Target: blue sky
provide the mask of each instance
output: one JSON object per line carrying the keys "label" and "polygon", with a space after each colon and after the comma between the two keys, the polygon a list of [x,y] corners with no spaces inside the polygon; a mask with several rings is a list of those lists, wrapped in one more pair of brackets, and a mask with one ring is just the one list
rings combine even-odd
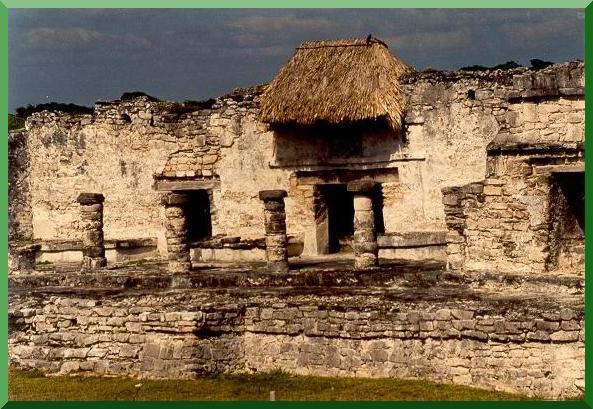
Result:
{"label": "blue sky", "polygon": [[18,106],[54,101],[92,105],[95,101],[116,99],[125,91],[141,90],[158,97],[171,100],[202,99],[217,96],[236,88],[270,81],[283,64],[287,62],[300,42],[319,39],[365,37],[370,33],[386,42],[393,53],[419,70],[427,68],[453,69],[472,64],[494,65],[511,60],[528,65],[531,57],[560,62],[584,57],[584,11],[571,9],[316,9],[208,9],[9,9],[9,108],[12,112]]}

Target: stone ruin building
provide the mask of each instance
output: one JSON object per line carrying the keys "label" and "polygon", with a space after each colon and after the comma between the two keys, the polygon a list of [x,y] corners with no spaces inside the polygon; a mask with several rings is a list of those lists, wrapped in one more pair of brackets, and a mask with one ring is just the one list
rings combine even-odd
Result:
{"label": "stone ruin building", "polygon": [[300,374],[419,378],[497,389],[550,398],[578,396],[584,392],[584,63],[577,61],[536,69],[521,68],[480,71],[416,71],[395,57],[381,40],[372,39],[309,42],[302,44],[270,84],[236,90],[209,103],[181,104],[145,97],[96,103],[92,114],[36,113],[27,118],[26,129],[9,134],[9,358],[11,365],[54,373],[84,372],[184,378],[215,373],[281,369]]}

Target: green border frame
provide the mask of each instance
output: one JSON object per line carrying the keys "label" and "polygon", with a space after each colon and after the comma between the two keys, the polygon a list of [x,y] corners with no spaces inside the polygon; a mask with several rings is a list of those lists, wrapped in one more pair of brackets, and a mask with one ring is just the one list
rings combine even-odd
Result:
{"label": "green border frame", "polygon": [[[269,0],[252,0],[249,5],[240,0],[220,0],[211,4],[201,4],[187,0],[170,0],[165,2],[154,0],[86,0],[83,4],[73,0],[52,0],[51,5],[42,0],[4,0],[0,5],[0,128],[5,136],[0,142],[0,156],[5,161],[0,168],[0,213],[5,214],[0,223],[0,265],[7,266],[8,208],[7,142],[8,126],[8,8],[15,8],[407,8],[585,8],[585,60],[593,60],[593,3],[589,4],[588,0],[502,0],[489,4],[485,1],[457,0],[450,1],[443,5],[436,0],[399,0],[395,5],[386,0],[367,1],[363,4],[355,0],[304,0],[276,4]],[[2,270],[4,277],[0,282],[0,312],[0,324],[1,338],[4,342],[0,343],[0,405],[10,408],[41,407],[59,408],[66,407],[74,408],[82,404],[88,408],[108,407],[112,408],[139,407],[155,408],[164,406],[184,409],[203,407],[225,408],[238,407],[255,408],[272,406],[287,408],[307,407],[330,408],[355,408],[363,406],[375,408],[419,408],[428,407],[449,408],[493,408],[497,407],[526,409],[543,407],[568,409],[593,408],[593,393],[589,386],[593,384],[593,354],[591,342],[586,342],[585,375],[585,401],[463,402],[448,401],[344,402],[295,402],[281,401],[271,402],[195,401],[181,402],[177,401],[167,402],[154,401],[140,402],[113,402],[109,401],[63,402],[58,401],[38,402],[8,401],[8,347],[7,343],[8,327],[8,295],[7,270]],[[585,64],[586,86],[585,150],[593,149],[593,107],[590,103],[593,86],[593,67]],[[589,235],[593,228],[593,206],[586,206],[585,214],[586,270],[586,281],[589,281],[593,240]],[[585,285],[585,311],[590,310],[593,303],[593,287]],[[587,201],[593,191],[593,175],[585,172],[585,192]],[[593,318],[585,313],[585,326],[588,330],[593,324]]]}
{"label": "green border frame", "polygon": [[252,0],[248,2],[237,0],[219,0],[215,3],[202,4],[198,1],[186,0],[170,0],[166,2],[157,0],[87,0],[83,3],[75,0],[51,0],[51,6],[47,0],[5,0],[1,2],[7,8],[564,8],[579,8],[584,9],[589,4],[587,0],[565,0],[561,2],[554,0],[498,0],[495,4],[482,0],[453,0],[443,4],[436,0],[399,0],[393,3],[386,0],[375,0],[362,3],[356,0],[305,0],[289,1],[282,3],[276,3],[270,0]]}

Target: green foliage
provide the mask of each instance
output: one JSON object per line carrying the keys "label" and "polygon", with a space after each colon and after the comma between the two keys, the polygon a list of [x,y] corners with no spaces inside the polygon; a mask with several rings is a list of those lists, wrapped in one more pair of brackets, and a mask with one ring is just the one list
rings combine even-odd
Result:
{"label": "green foliage", "polygon": [[539,70],[547,67],[554,64],[554,63],[550,61],[546,61],[539,59],[532,59],[530,60],[531,66],[531,68],[535,70]]}
{"label": "green foliage", "polygon": [[491,69],[497,70],[495,69],[502,69],[504,70],[517,68],[521,67],[521,65],[514,61],[508,61],[504,63],[495,66]]}
{"label": "green foliage", "polygon": [[470,66],[462,67],[458,70],[463,71],[480,71],[495,70],[499,69],[504,70],[516,68],[521,67],[521,65],[514,61],[507,61],[505,63],[490,67],[479,65],[474,65]]}
{"label": "green foliage", "polygon": [[24,128],[25,124],[25,120],[12,114],[8,114],[8,129],[9,131]]}
{"label": "green foliage", "polygon": [[269,400],[270,391],[275,391],[276,400],[526,400],[524,396],[500,392],[489,391],[463,386],[440,384],[426,381],[393,379],[343,378],[330,377],[296,376],[277,370],[265,373],[229,375],[191,380],[138,380],[127,378],[72,377],[44,377],[38,373],[31,373],[10,369],[9,374],[9,400]]}
{"label": "green foliage", "polygon": [[32,113],[44,111],[44,110],[51,111],[59,111],[72,114],[93,114],[93,108],[85,106],[70,103],[68,104],[55,102],[46,103],[35,105],[30,104],[24,107],[20,107],[16,109],[16,116],[22,118],[26,118],[32,114]]}
{"label": "green foliage", "polygon": [[159,99],[141,91],[133,91],[131,92],[125,92],[120,96],[120,100],[123,101],[130,101],[143,96],[148,98],[148,101],[157,102],[161,100]]}
{"label": "green foliage", "polygon": [[[514,61],[507,61],[505,63],[490,67],[479,65],[475,65],[462,67],[458,70],[463,71],[482,71],[502,69],[503,70],[512,69],[517,68],[522,66]],[[531,59],[530,62],[531,66],[530,68],[534,70],[539,70],[547,67],[554,64],[554,63],[550,61],[546,61],[539,59]]]}

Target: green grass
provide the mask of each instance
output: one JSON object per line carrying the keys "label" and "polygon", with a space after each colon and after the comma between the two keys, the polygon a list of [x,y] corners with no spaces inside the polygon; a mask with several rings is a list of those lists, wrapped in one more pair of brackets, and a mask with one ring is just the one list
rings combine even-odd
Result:
{"label": "green grass", "polygon": [[202,378],[194,380],[141,380],[129,378],[109,378],[73,376],[65,377],[45,377],[40,374],[9,369],[9,400],[269,400],[271,390],[275,391],[276,400],[526,400],[525,396],[484,390],[462,386],[440,384],[424,381],[389,379],[347,378],[300,376],[294,376],[278,371],[252,375],[224,375],[214,378]]}

